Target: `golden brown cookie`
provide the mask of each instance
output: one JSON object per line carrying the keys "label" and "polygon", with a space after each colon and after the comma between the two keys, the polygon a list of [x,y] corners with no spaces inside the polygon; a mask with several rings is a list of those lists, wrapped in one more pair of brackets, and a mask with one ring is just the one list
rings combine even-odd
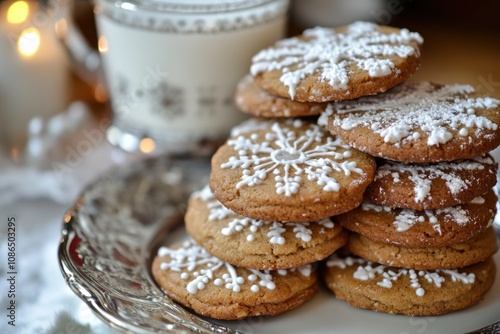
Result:
{"label": "golden brown cookie", "polygon": [[329,135],[324,129],[312,123],[296,119],[271,121],[253,121],[241,125],[232,131],[233,136],[212,156],[212,171],[210,177],[210,187],[216,198],[226,207],[246,217],[271,221],[292,222],[317,221],[353,209],[361,203],[363,192],[373,179],[376,167],[373,157],[350,148],[337,138]]}
{"label": "golden brown cookie", "polygon": [[417,210],[445,208],[469,202],[491,189],[497,182],[496,174],[498,166],[490,155],[472,159],[430,164],[407,164],[384,160],[378,166],[374,181],[366,190],[364,196],[364,200],[377,204],[397,208]]}
{"label": "golden brown cookie", "polygon": [[356,233],[351,232],[345,248],[354,254],[368,260],[379,263],[396,267],[410,268],[420,270],[432,270],[442,268],[448,269],[465,267],[480,262],[493,255],[497,250],[497,239],[493,227],[490,227],[473,238],[463,243],[458,243],[440,247],[411,248],[373,241],[368,238]]}
{"label": "golden brown cookie", "polygon": [[490,289],[495,281],[496,269],[494,262],[491,257],[480,263],[460,269],[439,269],[432,271],[421,271],[409,269],[389,267],[351,256],[341,257],[335,253],[327,260],[324,276],[327,287],[335,294],[336,298],[346,301],[353,306],[364,309],[393,314],[401,314],[411,316],[427,316],[443,314],[467,308],[479,302]]}
{"label": "golden brown cookie", "polygon": [[360,207],[338,216],[334,218],[344,227],[377,242],[416,248],[429,247],[439,247],[462,242],[469,240],[488,228],[492,224],[496,211],[497,197],[491,189],[485,194],[476,198],[470,203],[442,209],[418,211],[407,209],[396,209],[378,205],[367,202],[363,202]]}
{"label": "golden brown cookie", "polygon": [[232,320],[261,315],[276,315],[297,307],[314,296],[317,291],[316,269],[311,265],[286,270],[272,271],[261,271],[235,267],[214,257],[192,241],[186,241],[170,248],[161,247],[152,265],[152,273],[157,283],[169,297],[201,315],[217,319]]}
{"label": "golden brown cookie", "polygon": [[369,22],[357,22],[337,29],[319,27],[306,30],[300,36],[279,41],[275,45],[261,51],[253,57],[250,71],[258,85],[271,94],[303,102],[321,102],[345,100],[380,93],[409,78],[418,69],[420,62],[420,46],[424,41],[419,34],[403,29],[377,25]]}
{"label": "golden brown cookie", "polygon": [[340,224],[335,224],[328,218],[318,222],[292,223],[273,222],[258,220],[241,216],[226,208],[214,198],[208,186],[203,189],[192,194],[185,217],[186,230],[196,242],[210,253],[222,260],[236,266],[264,270],[286,269],[300,266],[322,260],[344,245],[347,241],[347,232],[343,230]]}
{"label": "golden brown cookie", "polygon": [[382,94],[350,101],[332,103],[319,120],[320,124],[325,124],[332,133],[342,138],[351,146],[375,156],[402,162],[434,162],[470,159],[484,155],[497,147],[500,143],[500,101],[476,92],[472,86],[456,84],[440,84],[423,81],[414,83],[405,82]]}
{"label": "golden brown cookie", "polygon": [[272,95],[265,91],[255,84],[252,76],[246,75],[238,84],[235,95],[235,103],[237,108],[241,111],[257,117],[273,118],[286,117],[298,117],[313,116],[321,114],[327,108],[327,103],[303,102],[294,101],[287,98]]}

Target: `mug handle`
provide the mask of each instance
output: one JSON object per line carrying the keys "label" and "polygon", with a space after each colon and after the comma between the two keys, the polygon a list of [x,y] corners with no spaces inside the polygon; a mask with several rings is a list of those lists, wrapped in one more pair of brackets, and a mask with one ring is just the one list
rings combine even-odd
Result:
{"label": "mug handle", "polygon": [[103,82],[102,62],[98,51],[91,47],[77,26],[72,17],[71,12],[73,5],[73,1],[64,1],[68,4],[62,7],[57,16],[54,27],[56,36],[68,56],[71,67],[78,76],[89,85],[93,86]]}

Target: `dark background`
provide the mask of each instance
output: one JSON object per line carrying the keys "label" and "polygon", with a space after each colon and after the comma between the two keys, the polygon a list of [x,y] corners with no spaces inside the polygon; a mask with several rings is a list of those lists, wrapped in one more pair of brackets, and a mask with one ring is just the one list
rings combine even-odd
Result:
{"label": "dark background", "polygon": [[[480,0],[476,1],[454,0],[382,0],[376,9],[359,10],[359,18],[381,24],[407,28],[412,31],[419,32],[424,38],[422,65],[411,80],[429,80],[450,83],[464,83],[472,85],[478,90],[500,99],[500,0]],[[300,22],[300,10],[305,11],[311,10],[304,6],[306,0],[296,0],[292,2],[290,29],[290,34],[298,34],[303,28],[314,26],[312,22],[304,24]],[[343,3],[349,0],[331,0],[335,5],[325,5],[325,11],[335,11],[335,8],[343,9]],[[351,0],[348,5],[369,7],[371,2],[364,0]],[[350,22],[342,22],[342,17],[337,19],[340,24],[345,24]]]}

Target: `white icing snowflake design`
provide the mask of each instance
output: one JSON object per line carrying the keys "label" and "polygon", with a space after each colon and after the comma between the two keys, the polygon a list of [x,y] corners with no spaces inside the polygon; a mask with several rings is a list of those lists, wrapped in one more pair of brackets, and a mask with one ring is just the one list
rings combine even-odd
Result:
{"label": "white icing snowflake design", "polygon": [[[366,211],[387,212],[399,211],[398,215],[395,218],[393,224],[398,232],[403,232],[408,230],[416,224],[428,222],[441,236],[441,223],[456,223],[459,225],[466,225],[470,220],[470,214],[468,209],[464,209],[461,205],[440,209],[419,211],[408,209],[393,209],[389,207],[377,205],[367,202],[362,202],[361,209]],[[483,205],[485,201],[483,197],[477,197],[469,205],[476,204]]]}
{"label": "white icing snowflake design", "polygon": [[490,109],[497,108],[500,104],[499,100],[487,97],[470,98],[469,94],[474,93],[474,87],[466,85],[441,85],[428,82],[408,83],[406,82],[383,94],[371,97],[363,97],[355,101],[339,102],[330,104],[320,119],[318,124],[326,124],[328,116],[333,118],[333,125],[348,130],[361,126],[370,128],[373,132],[379,134],[386,143],[396,144],[403,141],[412,141],[419,140],[421,136],[417,129],[428,135],[427,142],[428,146],[444,144],[453,138],[452,130],[458,132],[459,136],[465,137],[474,132],[479,133],[483,130],[497,130],[498,125],[485,117],[476,115],[476,109]]}
{"label": "white icing snowflake design", "polygon": [[338,33],[329,28],[317,27],[303,31],[304,40],[296,37],[279,41],[275,47],[263,50],[253,57],[253,63],[250,71],[252,75],[267,71],[282,70],[280,80],[289,90],[290,98],[294,98],[298,83],[306,77],[316,72],[320,72],[320,80],[328,83],[334,90],[344,90],[348,88],[350,73],[349,68],[353,63],[358,68],[367,72],[370,77],[381,77],[398,72],[394,64],[388,57],[393,56],[404,58],[416,54],[417,50],[409,44],[412,42],[423,43],[422,37],[417,33],[410,32],[406,29],[402,29],[398,33],[384,34],[377,30],[377,25],[369,22],[355,22],[347,27],[347,31],[343,33]]}
{"label": "white icing snowflake design", "polygon": [[[269,270],[261,271],[253,269],[245,269],[248,274],[246,277],[238,276],[236,267],[215,257],[210,254],[203,248],[199,246],[192,240],[188,240],[183,243],[181,248],[173,249],[166,247],[160,247],[157,254],[161,257],[166,256],[170,256],[170,261],[161,263],[160,269],[181,272],[181,278],[187,281],[186,288],[190,294],[196,294],[199,290],[203,290],[211,282],[216,286],[230,290],[234,292],[240,292],[242,285],[247,281],[256,283],[249,288],[253,292],[257,292],[263,287],[270,290],[274,290],[277,287],[273,281],[273,276]],[[274,272],[283,277],[289,273],[297,271],[302,275],[306,277],[310,276],[313,270],[311,265],[305,265],[300,267],[284,270],[277,270]],[[225,271],[220,277],[216,277],[215,273],[223,267]]]}
{"label": "white icing snowflake design", "polygon": [[255,118],[251,118],[235,126],[231,129],[231,137],[236,137],[244,134],[249,132],[267,129],[271,127],[274,121],[270,120],[266,120]]}
{"label": "white icing snowflake design", "polygon": [[226,227],[222,228],[220,232],[225,236],[230,236],[239,233],[247,233],[246,238],[248,242],[254,241],[254,234],[260,229],[264,229],[269,230],[267,234],[269,243],[277,245],[284,245],[286,241],[283,235],[286,231],[292,229],[295,237],[303,242],[308,242],[312,240],[312,235],[313,231],[308,227],[312,224],[317,224],[327,229],[331,229],[335,226],[331,219],[327,218],[317,222],[311,223],[307,222],[297,223],[286,223],[265,221],[246,217],[239,215],[223,206],[213,195],[209,187],[207,185],[201,190],[192,194],[193,196],[202,199],[210,210],[209,221],[221,220],[231,218],[228,222]]}
{"label": "white icing snowflake design", "polygon": [[478,170],[483,170],[485,164],[494,164],[493,159],[487,156],[483,157],[478,157],[472,160],[464,160],[449,162],[443,162],[438,164],[428,165],[424,165],[409,164],[387,161],[376,169],[375,181],[390,175],[394,183],[400,183],[400,174],[409,174],[408,179],[414,183],[414,202],[419,203],[430,196],[432,182],[437,179],[443,179],[448,189],[453,196],[457,195],[463,190],[469,188],[467,181],[460,177],[456,172],[465,170],[469,171]]}
{"label": "white icing snowflake design", "polygon": [[297,193],[301,184],[303,174],[307,175],[308,181],[315,181],[325,191],[340,191],[340,185],[332,174],[341,173],[347,176],[357,172],[363,179],[365,175],[362,169],[358,168],[355,161],[345,160],[351,157],[350,147],[344,144],[340,138],[335,138],[328,135],[317,125],[310,123],[304,134],[298,136],[296,129],[303,127],[303,121],[289,119],[283,122],[273,122],[269,131],[262,135],[254,133],[246,136],[242,135],[228,140],[227,144],[237,152],[237,156],[231,156],[227,162],[221,164],[221,168],[243,169],[241,180],[235,187],[240,188],[244,186],[256,186],[266,179],[269,173],[273,172],[277,194],[282,194],[286,196],[290,196]]}
{"label": "white icing snowflake design", "polygon": [[355,279],[363,281],[378,279],[377,285],[386,288],[392,288],[394,282],[403,276],[409,276],[411,284],[410,286],[415,290],[415,294],[420,297],[425,296],[425,291],[422,287],[420,281],[424,280],[435,285],[439,289],[445,280],[447,275],[452,282],[460,282],[464,284],[472,284],[476,281],[474,273],[461,273],[457,270],[441,269],[431,271],[427,271],[401,268],[394,268],[364,260],[364,259],[351,257],[341,258],[336,254],[332,254],[329,258],[326,264],[329,267],[337,267],[343,269],[350,266],[359,265],[357,269],[352,275]]}

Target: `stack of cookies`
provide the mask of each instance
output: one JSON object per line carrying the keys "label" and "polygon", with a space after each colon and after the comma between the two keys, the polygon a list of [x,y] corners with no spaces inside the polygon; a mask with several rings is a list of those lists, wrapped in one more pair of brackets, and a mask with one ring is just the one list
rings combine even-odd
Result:
{"label": "stack of cookies", "polygon": [[[189,241],[159,250],[152,269],[155,279],[170,297],[200,314],[219,319],[238,319],[258,315],[275,315],[299,306],[314,295],[318,288],[316,269],[320,261],[329,257],[325,280],[339,298],[346,299],[356,306],[396,313],[405,313],[352,302],[353,296],[376,305],[380,303],[374,296],[403,281],[404,271],[383,271],[390,266],[406,268],[414,297],[417,283],[427,290],[417,277],[441,283],[441,270],[465,289],[474,286],[480,297],[491,285],[494,267],[489,259],[497,246],[490,226],[496,197],[489,191],[496,181],[496,165],[486,152],[497,146],[500,138],[497,126],[498,109],[496,100],[466,98],[465,109],[468,118],[462,122],[459,107],[448,109],[456,113],[450,126],[461,138],[457,141],[446,131],[448,119],[439,114],[422,118],[429,130],[410,130],[417,118],[395,110],[436,85],[428,83],[414,85],[419,92],[393,103],[396,94],[406,95],[413,87],[404,82],[419,68],[422,36],[407,30],[381,26],[366,22],[358,22],[337,29],[317,28],[307,30],[300,36],[283,40],[255,55],[249,75],[238,84],[235,101],[238,108],[254,117],[233,129],[227,141],[213,156],[209,185],[191,195],[185,217]],[[426,156],[413,152],[420,144],[408,140],[432,141],[444,159],[435,159],[429,144],[422,147],[431,160],[402,159],[401,150],[408,156]],[[477,262],[486,282],[478,285],[481,275],[452,270]],[[441,267],[441,256],[435,250],[453,249],[457,260]],[[470,258],[458,254],[486,241],[490,242],[487,250],[474,251]],[[389,247],[406,247],[411,255],[403,257]],[[377,275],[382,275],[384,283],[363,287]],[[444,141],[456,142],[459,148],[450,153]],[[386,215],[401,216],[399,225],[387,221]],[[477,138],[482,138],[480,152],[470,150]],[[384,110],[394,117],[386,122],[378,113]],[[385,262],[374,250],[387,248]],[[435,252],[437,262],[431,268],[426,262]],[[393,119],[407,122],[386,130]],[[391,157],[380,153],[383,146],[390,146]],[[413,254],[415,249],[424,250],[417,262]],[[386,191],[398,202],[387,202]],[[421,205],[416,210],[402,202]],[[362,248],[368,239],[375,246]],[[412,181],[414,198],[408,198]],[[445,192],[452,201],[440,199]],[[370,113],[373,107],[373,119],[365,119]],[[376,161],[376,157],[386,157],[387,161]],[[387,232],[394,226],[402,231]],[[431,162],[446,161],[435,167]],[[358,217],[372,214],[361,222]]]}
{"label": "stack of cookies", "polygon": [[161,248],[153,264],[153,275],[169,296],[198,313],[213,318],[231,320],[260,315],[275,315],[294,308],[313,297],[318,289],[317,264],[347,243],[347,232],[330,217],[353,209],[361,203],[364,191],[373,180],[376,166],[373,157],[346,146],[340,139],[330,136],[326,130],[312,122],[298,119],[278,120],[250,120],[234,128],[231,138],[213,155],[210,185],[192,194],[185,217],[186,230],[192,239],[176,249]]}
{"label": "stack of cookies", "polygon": [[491,287],[495,278],[495,266],[491,257],[497,250],[497,240],[492,224],[496,210],[497,197],[491,188],[496,184],[497,165],[487,153],[500,145],[500,101],[476,93],[472,87],[465,85],[445,85],[427,82],[409,83],[405,82],[383,94],[330,104],[320,120],[334,134],[340,137],[352,146],[379,158],[377,172],[373,183],[366,190],[363,203],[356,209],[337,217],[342,226],[352,231],[345,249],[360,258],[334,256],[327,262],[326,281],[337,297],[359,307],[385,312],[412,315],[437,315],[465,308],[478,302]]}

